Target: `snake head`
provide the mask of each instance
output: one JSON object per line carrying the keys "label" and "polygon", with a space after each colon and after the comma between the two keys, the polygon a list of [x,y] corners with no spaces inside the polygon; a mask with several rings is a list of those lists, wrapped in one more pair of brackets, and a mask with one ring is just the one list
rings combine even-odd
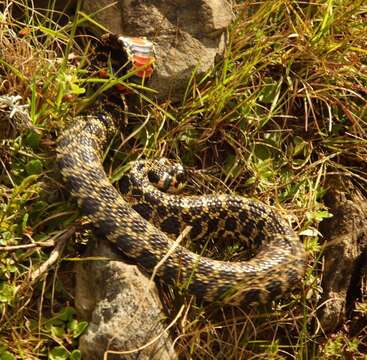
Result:
{"label": "snake head", "polygon": [[170,160],[166,158],[162,158],[153,163],[147,174],[149,181],[155,185],[159,190],[169,193],[177,193],[181,191],[185,184],[185,180],[186,176],[185,171],[183,167],[180,163],[175,163]]}

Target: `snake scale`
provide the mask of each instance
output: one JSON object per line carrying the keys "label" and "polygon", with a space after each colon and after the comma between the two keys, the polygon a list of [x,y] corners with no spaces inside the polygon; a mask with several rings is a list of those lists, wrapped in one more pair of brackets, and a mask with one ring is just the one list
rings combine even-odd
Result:
{"label": "snake scale", "polygon": [[[103,168],[102,155],[111,136],[117,131],[111,115],[99,113],[74,118],[73,124],[59,136],[57,144],[58,162],[62,176],[70,189],[72,196],[76,198],[83,214],[89,218],[102,234],[127,256],[133,259],[149,272],[155,271],[156,275],[166,283],[180,285],[189,293],[208,301],[219,301],[232,304],[242,304],[265,303],[286,293],[299,284],[304,274],[306,258],[304,249],[298,237],[282,217],[270,207],[252,199],[233,195],[184,196],[165,193],[159,190],[147,181],[143,163],[135,165],[133,177],[126,176],[122,179],[120,192],[111,184]],[[230,236],[242,241],[247,246],[257,250],[256,255],[247,261],[233,262],[213,260],[192,252],[173,240],[188,226],[192,227],[188,236],[192,239],[204,238],[214,234],[218,238]],[[123,197],[133,198],[133,203],[129,204]]]}

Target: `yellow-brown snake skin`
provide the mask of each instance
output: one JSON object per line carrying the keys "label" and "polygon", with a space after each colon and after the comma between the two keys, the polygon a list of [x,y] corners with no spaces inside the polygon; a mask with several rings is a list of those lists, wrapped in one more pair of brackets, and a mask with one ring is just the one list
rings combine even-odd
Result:
{"label": "yellow-brown snake skin", "polygon": [[[220,300],[226,303],[237,304],[264,303],[279,297],[301,283],[305,268],[306,258],[304,249],[298,237],[282,217],[271,208],[255,200],[233,195],[186,196],[167,194],[148,184],[145,176],[139,174],[139,170],[143,170],[143,165],[135,166],[135,177],[123,177],[120,193],[113,187],[104,171],[102,163],[102,155],[110,136],[117,131],[110,116],[105,114],[76,117],[72,125],[59,137],[57,148],[59,166],[64,179],[83,212],[100,231],[126,255],[134,260],[151,273],[162,258],[167,257],[156,269],[156,274],[166,283],[180,285],[189,293],[208,301]],[[234,237],[249,247],[257,250],[255,256],[247,261],[233,262],[214,260],[195,254],[174,241],[187,225],[192,227],[188,236],[193,239],[206,238],[213,234],[217,237]],[[129,204],[122,196],[134,197],[133,204]]]}

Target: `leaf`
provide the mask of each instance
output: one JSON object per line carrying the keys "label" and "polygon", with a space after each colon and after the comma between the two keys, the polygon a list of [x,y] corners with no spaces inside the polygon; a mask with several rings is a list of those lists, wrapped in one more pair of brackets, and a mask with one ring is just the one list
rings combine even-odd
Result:
{"label": "leaf", "polygon": [[254,148],[254,153],[257,158],[261,160],[265,160],[269,158],[271,155],[270,148],[263,144],[256,144]]}
{"label": "leaf", "polygon": [[84,93],[86,92],[85,88],[81,87],[80,87],[76,84],[71,84],[71,93],[75,95],[85,94]]}
{"label": "leaf", "polygon": [[256,165],[257,174],[260,178],[265,180],[270,179],[273,177],[274,173],[271,167],[272,166],[272,162],[270,158],[263,161],[261,159]]}
{"label": "leaf", "polygon": [[260,101],[267,104],[271,104],[277,92],[278,87],[278,83],[274,81],[274,80],[270,78],[266,78],[265,81],[266,82],[263,87],[259,93],[259,98],[258,96],[259,101]]}
{"label": "leaf", "polygon": [[82,356],[81,358],[81,354],[80,350],[76,350],[78,349],[74,350],[73,350],[70,356],[70,360],[81,360]]}
{"label": "leaf", "polygon": [[88,326],[88,322],[84,321],[79,321],[75,319],[69,322],[68,327],[72,332],[73,333],[73,337],[76,338],[80,336],[86,329]]}
{"label": "leaf", "polygon": [[301,154],[307,145],[307,142],[302,139],[301,137],[295,136],[293,140],[294,144],[294,148],[293,153],[294,156],[301,155],[303,154]]}
{"label": "leaf", "polygon": [[50,333],[53,326],[57,326],[61,327],[64,326],[64,321],[61,320],[57,318],[53,318],[48,320],[47,321],[45,325],[45,330]]}
{"label": "leaf", "polygon": [[75,314],[76,314],[76,310],[72,307],[64,307],[56,316],[57,318],[64,321],[71,321]]}
{"label": "leaf", "polygon": [[315,221],[320,222],[324,219],[330,218],[333,217],[333,214],[326,210],[321,210],[317,211],[311,211],[306,213],[307,219],[310,221]]}
{"label": "leaf", "polygon": [[65,331],[63,327],[57,326],[51,326],[50,329],[52,336],[56,338],[61,338],[65,335]]}
{"label": "leaf", "polygon": [[0,302],[5,303],[10,303],[14,298],[15,291],[15,287],[7,284],[5,282],[1,282],[3,283],[0,283]]}
{"label": "leaf", "polygon": [[15,190],[12,195],[14,197],[19,194],[20,194],[25,191],[31,186],[33,182],[37,180],[38,176],[39,175],[31,175],[22,180],[21,184],[15,188]]}
{"label": "leaf", "polygon": [[319,210],[321,211],[317,211],[315,215],[315,219],[320,222],[324,219],[333,217],[333,214],[332,214],[326,210]]}
{"label": "leaf", "polygon": [[25,166],[26,171],[28,175],[37,175],[43,172],[43,165],[41,161],[38,159],[33,159],[35,160],[30,160]]}
{"label": "leaf", "polygon": [[311,227],[309,228],[308,228],[300,232],[299,235],[313,237],[321,236],[320,232],[316,229]]}
{"label": "leaf", "polygon": [[22,219],[22,231],[24,232],[26,228],[29,217],[29,214],[27,213],[25,213]]}
{"label": "leaf", "polygon": [[58,346],[54,348],[49,352],[48,357],[49,360],[65,360],[69,358],[69,353],[65,348],[61,346]]}
{"label": "leaf", "polygon": [[25,138],[25,144],[29,146],[33,149],[37,149],[39,146],[41,138],[41,135],[37,133],[34,131],[29,131]]}
{"label": "leaf", "polygon": [[0,356],[0,360],[15,360],[15,358],[10,352],[6,351],[5,351],[1,353]]}

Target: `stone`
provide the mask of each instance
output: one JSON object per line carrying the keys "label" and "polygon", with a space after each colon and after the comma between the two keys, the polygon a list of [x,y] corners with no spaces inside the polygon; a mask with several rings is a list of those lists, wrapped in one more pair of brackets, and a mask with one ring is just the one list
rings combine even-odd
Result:
{"label": "stone", "polygon": [[367,250],[367,201],[359,190],[347,181],[343,181],[336,177],[329,184],[330,189],[324,201],[333,215],[330,219],[324,220],[321,224],[320,229],[326,242],[323,254],[324,258],[324,267],[322,284],[323,294],[319,304],[318,318],[323,332],[328,333],[336,332],[345,321],[352,315],[355,305],[362,292],[362,277],[367,268],[363,255]]}
{"label": "stone", "polygon": [[[0,140],[5,139],[14,138],[17,133],[31,129],[35,131],[36,130],[34,126],[31,121],[28,111],[28,105],[22,104],[23,100],[21,96],[7,95],[2,95],[0,98]],[[0,53],[1,56],[1,50]]]}
{"label": "stone", "polygon": [[[83,359],[99,360],[104,358],[104,354],[108,351],[108,359],[114,360],[127,359],[156,359],[169,360],[177,358],[171,340],[166,330],[165,315],[154,284],[134,265],[128,264],[122,261],[106,242],[106,240],[89,243],[86,256],[100,258],[95,260],[80,261],[76,267],[76,286],[75,305],[80,317],[90,322],[86,332],[80,339],[79,346]],[[150,345],[145,347],[151,340],[158,338]],[[144,348],[139,351],[128,352],[141,347]],[[101,257],[107,259],[101,261]]]}
{"label": "stone", "polygon": [[153,0],[149,1],[135,0],[121,0],[117,1],[107,0],[94,1],[90,0],[84,0],[82,11],[93,15],[94,19],[112,32],[129,36],[144,36],[154,42],[156,55],[156,66],[152,78],[148,81],[147,86],[157,91],[155,95],[158,99],[169,99],[176,101],[182,99],[193,73],[200,77],[212,68],[218,55],[222,54],[225,48],[226,30],[233,18],[232,8],[227,0],[164,0]]}

